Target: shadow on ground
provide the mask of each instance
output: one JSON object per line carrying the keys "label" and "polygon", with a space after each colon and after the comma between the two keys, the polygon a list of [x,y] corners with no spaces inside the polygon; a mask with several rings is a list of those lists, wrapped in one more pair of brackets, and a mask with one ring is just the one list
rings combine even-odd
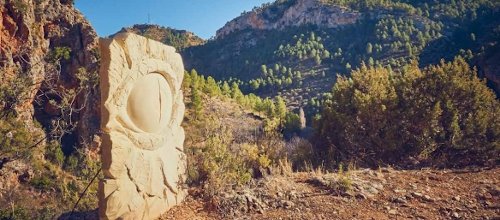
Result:
{"label": "shadow on ground", "polygon": [[97,209],[95,210],[88,211],[82,212],[76,212],[72,213],[70,212],[64,213],[60,216],[59,216],[58,220],[92,220],[99,219],[98,215],[98,211]]}

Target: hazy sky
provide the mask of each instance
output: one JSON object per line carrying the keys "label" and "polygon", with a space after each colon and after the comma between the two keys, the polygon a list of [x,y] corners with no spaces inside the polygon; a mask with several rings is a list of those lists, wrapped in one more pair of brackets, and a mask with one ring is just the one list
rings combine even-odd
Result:
{"label": "hazy sky", "polygon": [[215,35],[216,30],[220,28],[228,21],[238,16],[244,11],[249,11],[255,6],[259,6],[263,3],[273,1],[271,0],[167,0],[76,0],[76,6],[86,17],[92,24],[100,36],[107,36],[117,32],[123,27],[130,26],[134,24],[143,24],[148,22],[148,15],[149,13],[151,23],[173,28],[191,31],[205,39]]}

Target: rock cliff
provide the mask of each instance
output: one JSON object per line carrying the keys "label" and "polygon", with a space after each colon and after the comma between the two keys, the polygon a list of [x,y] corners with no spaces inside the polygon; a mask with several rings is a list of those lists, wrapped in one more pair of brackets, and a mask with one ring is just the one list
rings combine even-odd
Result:
{"label": "rock cliff", "polygon": [[[98,40],[95,31],[81,13],[74,8],[72,1],[56,0],[0,0],[0,67],[6,74],[0,79],[1,83],[10,83],[10,80],[21,77],[29,77],[28,96],[14,107],[19,116],[30,125],[34,116],[48,131],[51,121],[56,117],[60,117],[62,113],[53,107],[54,103],[49,101],[52,92],[63,93],[80,88],[82,77],[87,79],[95,77],[98,67]],[[99,127],[98,110],[98,85],[91,85],[81,89],[71,104],[74,109],[79,109],[76,113],[71,115],[71,121],[76,122],[76,129],[69,136],[68,140],[72,146],[77,142],[88,142],[97,131]],[[50,62],[59,47],[70,53],[56,65]],[[58,72],[58,79],[49,89],[45,83],[54,71]],[[60,99],[54,99],[55,103],[63,101]]]}
{"label": "rock cliff", "polygon": [[269,5],[265,5],[261,8],[257,8],[238,17],[229,22],[222,28],[217,31],[216,38],[221,38],[233,32],[248,29],[256,29],[261,30],[282,29],[290,26],[313,25],[326,28],[333,28],[348,24],[356,23],[360,15],[359,13],[337,5],[328,5],[319,0],[281,0]]}

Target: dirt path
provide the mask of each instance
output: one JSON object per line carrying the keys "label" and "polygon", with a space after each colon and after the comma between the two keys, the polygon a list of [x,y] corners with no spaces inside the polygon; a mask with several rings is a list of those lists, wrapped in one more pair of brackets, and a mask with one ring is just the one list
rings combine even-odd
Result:
{"label": "dirt path", "polygon": [[[389,169],[375,170],[359,170],[351,172],[347,178],[343,178],[337,174],[296,173],[288,177],[269,177],[254,184],[248,188],[223,194],[221,198],[211,202],[207,202],[191,197],[181,206],[174,208],[161,219],[500,219],[500,168],[493,169],[443,170],[421,170],[401,171]],[[349,185],[348,190],[342,190],[342,185]]]}

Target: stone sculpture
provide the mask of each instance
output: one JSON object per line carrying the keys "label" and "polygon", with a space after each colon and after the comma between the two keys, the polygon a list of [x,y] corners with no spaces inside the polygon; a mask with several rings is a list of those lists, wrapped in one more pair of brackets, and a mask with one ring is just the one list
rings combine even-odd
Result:
{"label": "stone sculpture", "polygon": [[185,109],[181,87],[184,71],[182,59],[173,47],[130,33],[120,33],[109,39],[101,39],[100,43],[101,51],[101,105],[103,140],[101,153],[104,177],[99,184],[99,215],[101,219],[155,219],[172,207],[182,201],[185,195],[184,186],[186,161],[183,151],[184,131],[180,125],[183,119]]}

